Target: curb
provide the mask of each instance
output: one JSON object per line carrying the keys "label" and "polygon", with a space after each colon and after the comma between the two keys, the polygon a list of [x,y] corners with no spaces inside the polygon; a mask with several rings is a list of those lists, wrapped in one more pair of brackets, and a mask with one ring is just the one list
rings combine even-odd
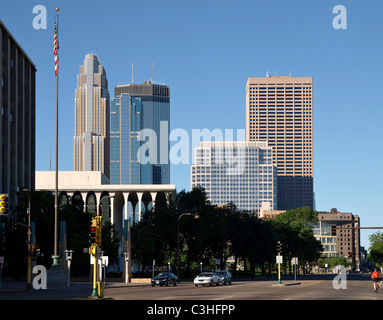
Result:
{"label": "curb", "polygon": [[300,282],[289,282],[291,283],[287,283],[275,284],[271,286],[280,286],[278,287],[284,286],[288,286],[299,285],[302,283]]}

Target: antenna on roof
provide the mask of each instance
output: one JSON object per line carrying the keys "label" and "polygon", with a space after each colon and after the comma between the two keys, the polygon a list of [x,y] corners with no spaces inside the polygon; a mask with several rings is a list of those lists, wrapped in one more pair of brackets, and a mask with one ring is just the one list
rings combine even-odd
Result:
{"label": "antenna on roof", "polygon": [[153,82],[153,61],[152,63],[152,68],[151,79],[152,84]]}
{"label": "antenna on roof", "polygon": [[267,69],[266,73],[266,77],[269,77],[269,73]]}
{"label": "antenna on roof", "polygon": [[132,64],[132,85],[134,83],[133,78],[133,61]]}

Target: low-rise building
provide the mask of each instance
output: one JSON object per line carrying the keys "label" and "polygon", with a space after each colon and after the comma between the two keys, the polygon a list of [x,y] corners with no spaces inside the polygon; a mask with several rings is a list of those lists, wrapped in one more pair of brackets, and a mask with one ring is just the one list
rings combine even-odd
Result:
{"label": "low-rise building", "polygon": [[[339,212],[336,208],[332,208],[329,212],[318,211],[318,222],[313,227],[314,236],[320,241],[323,247],[322,255],[328,257],[345,257],[355,266],[357,270],[360,268],[361,261],[360,238],[360,229],[355,227],[360,227],[360,217],[351,213],[345,213]],[[263,206],[260,210],[259,217],[263,219],[273,219],[281,213],[286,212],[285,210],[272,210],[269,208]]]}
{"label": "low-rise building", "polygon": [[332,208],[329,212],[318,212],[318,222],[314,227],[314,236],[320,241],[324,248],[323,255],[330,257],[345,257],[358,269],[360,265],[360,229],[354,227],[360,227],[360,219],[358,215],[354,215],[351,213],[345,213],[339,212],[336,208]]}

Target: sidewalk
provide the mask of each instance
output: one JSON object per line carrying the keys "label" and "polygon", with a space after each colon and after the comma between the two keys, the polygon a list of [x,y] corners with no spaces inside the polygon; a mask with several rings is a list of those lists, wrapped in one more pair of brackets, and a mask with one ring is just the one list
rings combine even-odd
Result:
{"label": "sidewalk", "polygon": [[0,300],[54,300],[83,299],[88,299],[92,292],[92,282],[77,282],[71,283],[69,288],[66,283],[47,283],[47,289],[41,289],[37,290],[32,288],[28,290],[26,281],[2,281],[0,289]]}
{"label": "sidewalk", "polygon": [[[32,288],[30,289],[27,288],[27,283],[25,280],[21,281],[10,280],[8,281],[2,281],[0,288],[0,301],[3,300],[90,300],[95,298],[91,296],[93,289],[93,282],[89,281],[72,281],[68,288],[67,283],[47,283],[47,289],[41,289],[37,290]],[[149,286],[151,283],[139,282],[126,283],[121,281],[109,281],[107,280],[104,288],[141,286]]]}

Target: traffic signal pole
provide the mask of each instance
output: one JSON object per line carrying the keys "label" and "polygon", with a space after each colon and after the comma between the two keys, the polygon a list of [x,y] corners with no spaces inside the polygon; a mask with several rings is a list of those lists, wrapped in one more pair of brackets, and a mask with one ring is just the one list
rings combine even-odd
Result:
{"label": "traffic signal pole", "polygon": [[93,268],[93,289],[91,295],[92,297],[96,297],[98,296],[97,289],[97,253],[96,246],[92,246],[92,251],[94,259]]}
{"label": "traffic signal pole", "polygon": [[97,254],[98,250],[97,250],[101,245],[101,232],[102,228],[101,221],[102,217],[100,216],[96,216],[96,217],[92,219],[90,238],[91,247],[89,249],[89,253],[94,255],[93,256],[93,289],[91,295],[91,297],[98,297],[98,289],[97,272],[98,258]]}
{"label": "traffic signal pole", "polygon": [[[278,284],[279,284],[283,283],[281,281],[281,263],[278,263]],[[281,244],[279,240],[278,243],[277,248],[278,256],[282,255],[281,254]]]}

